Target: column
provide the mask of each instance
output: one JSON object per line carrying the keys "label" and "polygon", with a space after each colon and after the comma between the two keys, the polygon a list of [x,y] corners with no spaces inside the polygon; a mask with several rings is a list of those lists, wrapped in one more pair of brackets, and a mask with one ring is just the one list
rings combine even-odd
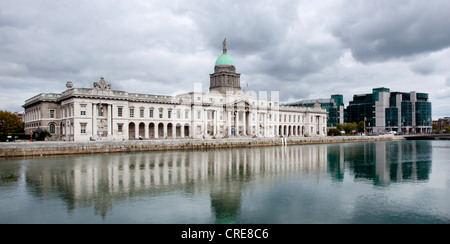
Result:
{"label": "column", "polygon": [[167,133],[168,129],[167,131],[167,126],[164,122],[163,125],[163,137],[165,140],[168,135],[167,136],[168,131]]}
{"label": "column", "polygon": [[[92,139],[97,136],[97,104],[94,104],[93,102],[92,107]],[[67,135],[67,130],[66,133]],[[65,124],[64,125],[65,127]]]}
{"label": "column", "polygon": [[112,134],[112,113],[111,115],[112,108],[112,104],[108,104],[107,113],[107,123],[108,129],[106,133],[107,133],[107,136],[111,136]]}
{"label": "column", "polygon": [[203,136],[204,134],[206,138],[207,132],[207,127],[208,123],[207,116],[207,111],[206,108],[203,112]]}
{"label": "column", "polygon": [[231,136],[231,111],[227,111],[227,120],[228,132],[228,136]]}
{"label": "column", "polygon": [[218,118],[217,114],[218,114],[217,112],[219,111],[215,110],[213,111],[214,119],[214,130],[213,135],[216,136],[217,134],[217,116]]}
{"label": "column", "polygon": [[184,124],[181,124],[180,133],[181,134],[180,137],[183,138],[184,138]]}
{"label": "column", "polygon": [[259,117],[260,117],[258,112],[256,112],[256,134],[258,138],[260,136],[260,132]]}
{"label": "column", "polygon": [[139,131],[140,123],[136,122],[135,123],[135,139],[139,139]]}
{"label": "column", "polygon": [[244,108],[243,115],[243,136],[246,136],[247,134],[246,118],[246,112]]}
{"label": "column", "polygon": [[251,111],[249,111],[248,117],[249,115],[248,123],[249,133],[247,134],[252,135],[254,134],[252,130],[253,130],[252,124],[253,120],[251,119],[253,119],[253,115]]}
{"label": "column", "polygon": [[[195,117],[194,118],[192,121],[192,125],[190,129],[190,131],[192,138],[195,138],[197,135],[197,131],[196,129],[197,125]],[[198,111],[194,110],[192,110],[196,112],[195,113]],[[195,115],[196,117],[196,114]]]}
{"label": "column", "polygon": [[172,123],[172,138],[175,139],[176,137],[176,135],[177,123]]}
{"label": "column", "polygon": [[236,111],[235,122],[235,135],[238,136],[239,134],[239,116],[240,118],[239,113],[239,111]]}
{"label": "column", "polygon": [[267,113],[264,113],[263,115],[264,131],[264,136],[266,137],[268,136],[268,132],[266,131],[268,131],[267,122]]}
{"label": "column", "polygon": [[144,138],[149,138],[149,124],[145,124],[144,122]]}

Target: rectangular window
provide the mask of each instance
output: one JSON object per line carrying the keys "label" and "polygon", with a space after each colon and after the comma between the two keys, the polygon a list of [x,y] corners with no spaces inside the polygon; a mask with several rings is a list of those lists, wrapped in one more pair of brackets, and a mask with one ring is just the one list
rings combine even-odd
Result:
{"label": "rectangular window", "polygon": [[50,114],[49,117],[51,118],[55,118],[55,110],[50,110]]}
{"label": "rectangular window", "polygon": [[171,115],[172,111],[170,110],[168,110],[168,118],[171,119]]}
{"label": "rectangular window", "polygon": [[149,117],[152,118],[153,118],[153,111],[155,110],[151,109],[149,111]]}
{"label": "rectangular window", "polygon": [[83,123],[81,124],[80,125],[80,133],[82,134],[86,134],[86,125],[87,124]]}
{"label": "rectangular window", "polygon": [[123,131],[123,124],[118,124],[118,132],[122,133]]}
{"label": "rectangular window", "polygon": [[160,109],[159,112],[159,118],[163,118],[163,109]]}
{"label": "rectangular window", "polygon": [[130,109],[130,117],[133,118],[134,116],[134,109]]}
{"label": "rectangular window", "polygon": [[99,106],[98,109],[98,114],[99,118],[101,116],[103,116],[103,106]]}
{"label": "rectangular window", "polygon": [[177,119],[180,119],[181,117],[181,111],[179,110],[177,110]]}
{"label": "rectangular window", "polygon": [[201,111],[198,111],[197,114],[197,119],[200,119],[201,117]]}
{"label": "rectangular window", "polygon": [[140,117],[143,118],[144,116],[144,109],[140,109]]}
{"label": "rectangular window", "polygon": [[185,112],[185,119],[188,119],[189,111],[187,109]]}
{"label": "rectangular window", "polygon": [[123,115],[123,108],[122,107],[118,107],[118,117],[122,117]]}
{"label": "rectangular window", "polygon": [[86,105],[81,105],[80,110],[80,114],[81,116],[85,116],[86,114]]}

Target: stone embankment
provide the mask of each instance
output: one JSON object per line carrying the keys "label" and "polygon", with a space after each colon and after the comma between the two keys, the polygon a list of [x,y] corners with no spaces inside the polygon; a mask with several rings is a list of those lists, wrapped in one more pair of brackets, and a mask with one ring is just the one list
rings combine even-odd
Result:
{"label": "stone embankment", "polygon": [[107,153],[126,152],[156,151],[171,150],[190,150],[203,149],[234,148],[264,146],[298,145],[317,144],[344,143],[370,142],[379,141],[405,140],[400,136],[384,135],[382,136],[370,136],[366,137],[360,136],[318,137],[302,137],[280,138],[238,138],[216,139],[176,139],[154,140],[107,141],[73,142],[8,142],[0,143],[0,157],[36,156],[79,154]]}

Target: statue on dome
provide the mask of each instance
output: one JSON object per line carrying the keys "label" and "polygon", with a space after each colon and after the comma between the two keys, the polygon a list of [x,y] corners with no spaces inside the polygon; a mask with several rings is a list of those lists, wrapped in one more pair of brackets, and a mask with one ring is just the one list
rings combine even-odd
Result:
{"label": "statue on dome", "polygon": [[226,53],[227,52],[226,45],[226,37],[223,42],[223,52]]}

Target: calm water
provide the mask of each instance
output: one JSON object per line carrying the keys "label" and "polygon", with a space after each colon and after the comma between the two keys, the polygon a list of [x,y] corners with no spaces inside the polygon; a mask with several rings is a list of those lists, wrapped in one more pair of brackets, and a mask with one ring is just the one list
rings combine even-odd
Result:
{"label": "calm water", "polygon": [[450,141],[403,141],[391,142],[273,147],[200,151],[160,152],[67,156],[0,160],[0,223],[234,223],[439,223],[450,223]]}

